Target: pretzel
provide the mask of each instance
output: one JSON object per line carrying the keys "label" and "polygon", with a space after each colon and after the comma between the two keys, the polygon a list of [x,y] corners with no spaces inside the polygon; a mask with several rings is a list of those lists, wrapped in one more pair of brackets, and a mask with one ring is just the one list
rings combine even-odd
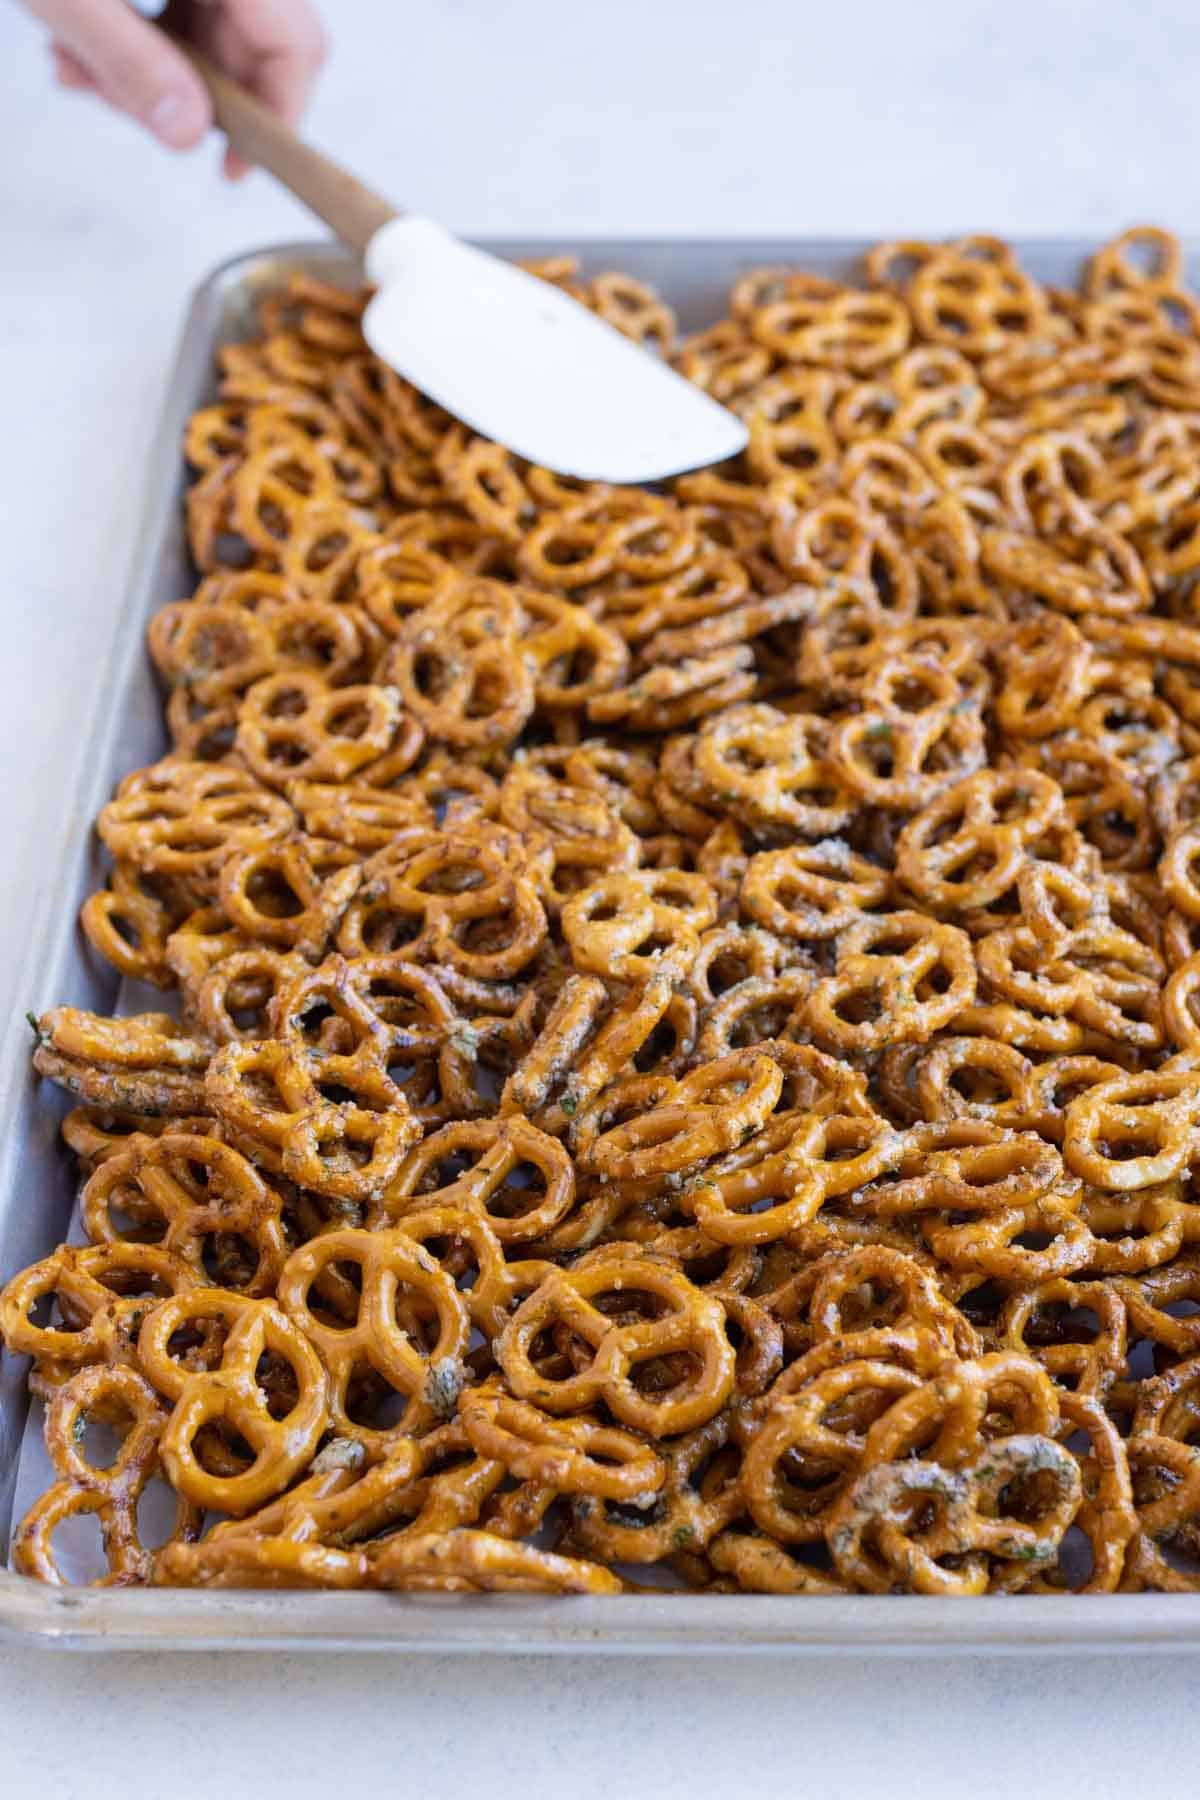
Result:
{"label": "pretzel", "polygon": [[[602,1398],[619,1421],[656,1438],[685,1431],[713,1419],[730,1395],[734,1378],[734,1352],[726,1337],[721,1303],[704,1296],[669,1266],[649,1257],[599,1250],[569,1272],[554,1270],[518,1308],[495,1343],[496,1356],[513,1392],[521,1399],[534,1399],[551,1414],[581,1411]],[[559,1320],[592,1351],[587,1364],[580,1372],[554,1381],[539,1372],[529,1358],[538,1336]],[[633,1372],[649,1360],[685,1350],[701,1367],[657,1398],[641,1393],[633,1381]],[[659,1317],[633,1318],[628,1325],[615,1324],[591,1303],[615,1284],[616,1292],[634,1299],[639,1294],[650,1296],[664,1309]]]}
{"label": "pretzel", "polygon": [[445,1534],[426,1534],[389,1541],[372,1563],[372,1579],[388,1588],[459,1591],[520,1591],[609,1594],[622,1592],[623,1584],[614,1574],[598,1565],[509,1542],[488,1532],[461,1529]]}
{"label": "pretzel", "polygon": [[[394,1173],[419,1131],[405,1100],[380,1058],[367,1047],[350,1053],[319,1057],[276,1040],[227,1045],[214,1057],[205,1082],[210,1105],[235,1139],[241,1141],[270,1171],[284,1173],[314,1191],[349,1200],[365,1199],[379,1190]],[[349,1100],[325,1098],[322,1090],[350,1093]]]}
{"label": "pretzel", "polygon": [[[1149,1187],[1185,1171],[1196,1151],[1197,1123],[1200,1119],[1200,1076],[1188,1073],[1149,1074],[1118,1077],[1088,1090],[1072,1102],[1067,1111],[1063,1153],[1070,1169],[1098,1187],[1123,1192]],[[1146,1146],[1144,1155],[1128,1155],[1128,1150]],[[1119,1147],[1122,1153],[1118,1158],[1104,1151]]]}
{"label": "pretzel", "polygon": [[[291,1254],[278,1282],[278,1299],[292,1322],[318,1350],[330,1375],[330,1417],[339,1435],[375,1446],[395,1432],[412,1432],[431,1422],[438,1412],[425,1393],[438,1367],[459,1362],[469,1339],[468,1311],[451,1281],[422,1246],[402,1233],[343,1230],[324,1234]],[[350,1265],[361,1271],[361,1285],[357,1319],[351,1327],[342,1318],[329,1327],[313,1309],[308,1292],[327,1268],[343,1270]],[[396,1425],[381,1431],[356,1422],[348,1411],[350,1385],[356,1376],[371,1370],[390,1390],[405,1397],[405,1409]],[[397,1323],[397,1310],[402,1304],[412,1323],[406,1328]],[[426,1347],[422,1333],[433,1334],[426,1320],[436,1321],[436,1338]]]}
{"label": "pretzel", "polygon": [[701,1551],[740,1514],[743,1505],[736,1463],[732,1468],[723,1466],[728,1451],[733,1448],[734,1426],[730,1414],[725,1412],[678,1438],[662,1456],[667,1471],[659,1489],[614,1512],[601,1496],[579,1495],[571,1500],[571,1534],[585,1551],[608,1560],[637,1565],[658,1562],[676,1553]]}
{"label": "pretzel", "polygon": [[294,823],[291,808],[278,796],[264,791],[247,772],[234,768],[169,759],[128,777],[97,819],[97,831],[114,856],[126,857],[139,870],[200,880],[212,878],[231,849],[250,842],[284,835]]}
{"label": "pretzel", "polygon": [[465,1398],[460,1414],[467,1434],[478,1453],[500,1460],[516,1477],[550,1486],[562,1493],[583,1493],[616,1500],[635,1499],[657,1490],[666,1478],[663,1464],[650,1448],[629,1433],[615,1431],[585,1419],[548,1420],[537,1409],[499,1394],[476,1389]]}
{"label": "pretzel", "polygon": [[[542,1238],[566,1217],[575,1203],[575,1182],[571,1161],[559,1143],[515,1113],[503,1119],[453,1123],[430,1135],[405,1158],[369,1216],[372,1224],[385,1220],[402,1226],[406,1214],[432,1207],[455,1207],[482,1218],[502,1245],[509,1246]],[[509,1183],[514,1172],[528,1168],[540,1175],[544,1192]],[[458,1176],[439,1182],[439,1172],[464,1155],[478,1158]]]}
{"label": "pretzel", "polygon": [[33,1060],[37,1071],[89,1104],[154,1114],[184,1114],[204,1111],[205,1075],[210,1056],[209,1047],[186,1031],[168,1014],[141,1014],[118,1020],[64,1007],[52,1009],[35,1022],[37,1042]]}
{"label": "pretzel", "polygon": [[560,925],[580,968],[640,986],[660,973],[670,977],[684,972],[698,949],[698,933],[716,921],[716,901],[709,883],[699,876],[680,872],[633,871],[604,877],[580,890],[562,909]]}
{"label": "pretzel", "polygon": [[[76,1247],[61,1245],[48,1257],[13,1276],[0,1294],[0,1333],[11,1352],[33,1356],[53,1384],[53,1375],[95,1365],[117,1366],[133,1360],[137,1332],[150,1305],[161,1296],[180,1293],[197,1284],[192,1267],[171,1252],[157,1245],[117,1241]],[[38,1301],[52,1296],[61,1316],[61,1323],[36,1324],[31,1315]]]}
{"label": "pretzel", "polygon": [[945,790],[904,827],[897,844],[896,873],[900,880],[919,898],[940,912],[985,908],[995,902],[1021,873],[1025,844],[1040,837],[1053,821],[1062,801],[1052,778],[1029,771],[981,771]]}
{"label": "pretzel", "polygon": [[172,885],[119,860],[113,870],[108,887],[90,895],[80,910],[80,925],[93,948],[123,976],[165,988],[172,984],[172,974],[165,957],[167,939],[191,909],[182,893],[172,891]]}
{"label": "pretzel", "polygon": [[81,1198],[81,1215],[89,1239],[96,1244],[128,1241],[115,1220],[123,1212],[136,1218],[138,1235],[159,1226],[161,1247],[188,1265],[200,1286],[209,1255],[223,1273],[222,1284],[256,1296],[273,1293],[284,1261],[285,1247],[279,1197],[244,1157],[213,1137],[174,1133],[154,1139],[134,1136],[127,1151],[108,1158],[90,1178]]}
{"label": "pretzel", "polygon": [[781,936],[811,939],[833,938],[853,924],[858,914],[883,904],[889,893],[888,875],[865,858],[856,855],[839,839],[829,839],[810,846],[801,844],[784,850],[764,851],[750,858],[740,886],[740,903],[758,923]]}
{"label": "pretzel", "polygon": [[[53,1533],[64,1521],[82,1513],[98,1517],[108,1573],[92,1585],[119,1586],[146,1580],[152,1558],[140,1542],[136,1507],[147,1483],[157,1473],[162,1431],[167,1419],[151,1386],[130,1366],[96,1366],[78,1371],[55,1394],[47,1414],[45,1437],[59,1480],[41,1495],[13,1533],[12,1560],[17,1571],[57,1585],[64,1580],[52,1548]],[[130,1421],[113,1461],[106,1467],[98,1467],[86,1455],[82,1441],[88,1419],[118,1422],[124,1417]],[[182,1499],[177,1503],[173,1542],[185,1542],[199,1533],[200,1515],[194,1506]]]}
{"label": "pretzel", "polygon": [[[921,913],[900,912],[862,918],[839,938],[835,973],[815,983],[806,1011],[809,1027],[821,1045],[838,1049],[875,1049],[889,1042],[924,1042],[937,1028],[948,1025],[975,996],[975,968],[966,937],[952,926],[940,925]],[[875,1009],[875,1017],[854,1018],[860,1001]],[[943,976],[941,992],[930,986],[934,970]]]}
{"label": "pretzel", "polygon": [[[198,1288],[163,1301],[143,1320],[138,1341],[139,1362],[153,1386],[175,1404],[159,1443],[159,1453],[173,1486],[197,1505],[240,1516],[282,1490],[311,1457],[329,1420],[326,1378],[315,1350],[272,1301],[244,1298],[217,1288]],[[216,1370],[187,1371],[170,1353],[171,1340],[181,1329],[212,1320],[226,1327],[227,1334]],[[225,1423],[250,1449],[250,1465],[229,1476],[210,1472],[202,1459],[201,1436],[206,1426]],[[294,1402],[281,1412],[274,1411],[256,1376],[264,1353],[280,1359],[295,1382]]]}

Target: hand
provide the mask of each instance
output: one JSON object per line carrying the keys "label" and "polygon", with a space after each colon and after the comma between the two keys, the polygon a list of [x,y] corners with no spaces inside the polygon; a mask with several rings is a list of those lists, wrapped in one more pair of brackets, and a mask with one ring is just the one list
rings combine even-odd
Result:
{"label": "hand", "polygon": [[[206,89],[182,53],[154,26],[122,0],[24,0],[29,10],[50,28],[56,77],[67,88],[96,93],[111,105],[137,119],[163,144],[178,151],[196,147],[213,122]],[[327,51],[324,31],[308,0],[171,0],[161,22],[194,45],[290,124],[296,124]],[[226,153],[226,176],[238,178],[248,166],[232,152]]]}

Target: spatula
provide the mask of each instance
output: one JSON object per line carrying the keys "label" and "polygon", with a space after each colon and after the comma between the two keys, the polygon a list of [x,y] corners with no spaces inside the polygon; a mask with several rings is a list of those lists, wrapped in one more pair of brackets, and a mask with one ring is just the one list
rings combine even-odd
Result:
{"label": "spatula", "polygon": [[364,258],[367,278],[378,289],[367,308],[362,328],[373,351],[452,415],[532,462],[570,476],[616,483],[649,482],[729,458],[744,448],[748,434],[739,419],[563,292],[508,262],[469,246],[431,220],[402,213],[326,156],[305,143],[264,106],[183,45],[211,94],[215,121],[239,155],[270,172]]}

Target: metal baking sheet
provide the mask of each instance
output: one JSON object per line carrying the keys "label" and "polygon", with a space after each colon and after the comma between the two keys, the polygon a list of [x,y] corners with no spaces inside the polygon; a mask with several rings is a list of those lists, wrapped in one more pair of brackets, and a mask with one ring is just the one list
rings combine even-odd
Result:
{"label": "metal baking sheet", "polygon": [[[31,1643],[76,1648],[287,1648],[462,1652],[871,1653],[1024,1652],[1041,1647],[1082,1655],[1127,1648],[1175,1653],[1200,1649],[1200,1595],[936,1598],[627,1595],[612,1597],[439,1596],[268,1591],[72,1589],[48,1587],[0,1567],[0,1631]],[[44,797],[44,841],[28,850],[53,877],[43,889],[54,901],[22,961],[29,1003],[40,1009],[61,1000],[103,1012],[114,1010],[119,980],[83,943],[75,923],[79,905],[104,877],[91,822],[121,775],[156,758],[165,746],[160,697],[143,644],[144,624],[157,607],[190,591],[194,582],[183,533],[181,435],[188,414],[214,393],[213,353],[216,345],[250,334],[256,299],[298,268],[352,284],[359,274],[355,260],[334,245],[289,245],[239,257],[217,269],[193,297],[150,457],[144,517],[128,592],[116,618],[71,789]],[[11,1024],[0,1055],[0,1280],[49,1252],[66,1234],[75,1198],[75,1171],[56,1134],[66,1102],[50,1084],[31,1080],[26,1027]],[[731,281],[753,265],[789,263],[823,275],[855,273],[866,245],[853,241],[555,241],[490,242],[487,247],[514,257],[575,251],[588,269],[620,268],[663,289],[688,330],[720,318]],[[0,1359],[0,1563],[6,1563],[20,1450],[28,1409],[24,1386],[28,1360],[5,1354]],[[1090,246],[1045,240],[1015,246],[1032,274],[1054,284],[1072,283]],[[1189,274],[1200,273],[1199,243],[1188,250]]]}

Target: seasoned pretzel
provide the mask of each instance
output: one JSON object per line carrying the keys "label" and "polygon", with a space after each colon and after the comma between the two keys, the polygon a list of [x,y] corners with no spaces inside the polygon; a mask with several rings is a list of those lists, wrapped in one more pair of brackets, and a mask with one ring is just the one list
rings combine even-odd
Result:
{"label": "seasoned pretzel", "polygon": [[[125,1585],[147,1579],[152,1556],[140,1543],[136,1506],[148,1482],[157,1473],[162,1433],[167,1418],[151,1385],[130,1366],[112,1366],[81,1369],[57,1390],[48,1410],[44,1436],[59,1479],[41,1495],[13,1533],[12,1560],[17,1571],[57,1585],[65,1579],[55,1558],[52,1543],[54,1531],[70,1517],[92,1513],[98,1518],[108,1572],[93,1585]],[[89,1418],[111,1423],[129,1420],[113,1462],[102,1468],[89,1459],[81,1442]],[[187,1500],[178,1500],[172,1541],[185,1542],[199,1533],[200,1513]]]}
{"label": "seasoned pretzel", "polygon": [[[272,1301],[244,1298],[218,1288],[197,1288],[163,1301],[144,1320],[138,1337],[138,1356],[149,1381],[174,1404],[158,1449],[173,1486],[197,1505],[240,1516],[284,1489],[312,1457],[329,1418],[326,1376],[314,1348]],[[223,1326],[227,1333],[217,1369],[189,1371],[171,1355],[171,1339],[184,1328],[213,1321]],[[214,1423],[226,1425],[249,1447],[250,1463],[235,1474],[212,1474],[203,1461],[202,1432]],[[273,1355],[285,1365],[295,1384],[295,1395],[286,1394],[277,1411],[257,1378],[262,1356]]]}
{"label": "seasoned pretzel", "polygon": [[[688,1430],[713,1418],[732,1392],[735,1357],[725,1332],[725,1318],[719,1301],[704,1296],[668,1264],[636,1253],[624,1256],[600,1249],[571,1271],[553,1271],[518,1308],[496,1343],[496,1355],[517,1398],[536,1401],[553,1414],[579,1412],[601,1398],[621,1422],[656,1438]],[[560,1380],[541,1375],[530,1358],[538,1337],[558,1321],[591,1350],[585,1368]],[[642,1394],[633,1375],[646,1361],[684,1351],[699,1366],[661,1396]],[[633,1301],[642,1294],[662,1308],[661,1316],[639,1317],[635,1312],[629,1324],[615,1323],[592,1303],[610,1290]]]}
{"label": "seasoned pretzel", "polygon": [[[458,1365],[470,1339],[468,1312],[452,1281],[423,1246],[401,1232],[343,1230],[326,1233],[291,1254],[278,1282],[278,1299],[294,1325],[319,1352],[329,1374],[329,1413],[339,1435],[374,1447],[398,1434],[417,1432],[438,1417],[438,1407],[428,1393],[438,1368]],[[397,1424],[381,1430],[356,1422],[348,1410],[352,1380],[370,1370],[406,1402]],[[331,1326],[315,1311],[309,1292],[328,1269],[343,1275],[351,1267],[358,1271],[358,1311],[353,1325],[340,1316]]]}

